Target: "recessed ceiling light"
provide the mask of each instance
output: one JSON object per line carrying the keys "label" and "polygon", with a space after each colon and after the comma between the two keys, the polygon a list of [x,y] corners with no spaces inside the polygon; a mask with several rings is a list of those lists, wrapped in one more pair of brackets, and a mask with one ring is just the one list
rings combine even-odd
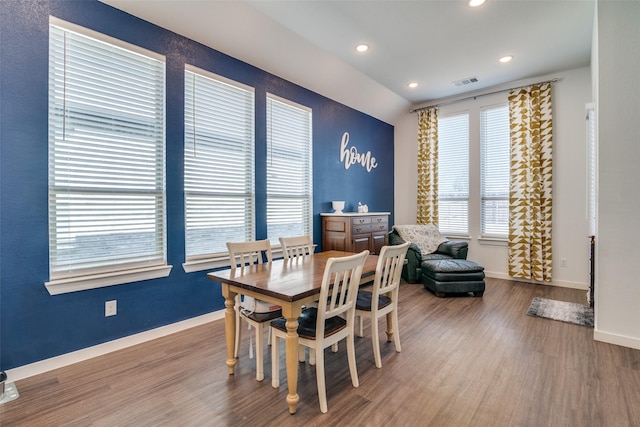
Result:
{"label": "recessed ceiling light", "polygon": [[366,52],[369,48],[370,47],[366,44],[360,44],[356,46],[356,50],[359,52]]}
{"label": "recessed ceiling light", "polygon": [[505,56],[499,59],[499,62],[503,63],[507,63],[511,61],[513,58],[513,56],[509,55],[507,56]]}
{"label": "recessed ceiling light", "polygon": [[484,0],[469,0],[468,4],[472,7],[476,7],[481,5],[486,1]]}
{"label": "recessed ceiling light", "polygon": [[408,84],[408,87],[411,88],[415,88],[419,85],[418,84],[417,82],[412,82]]}

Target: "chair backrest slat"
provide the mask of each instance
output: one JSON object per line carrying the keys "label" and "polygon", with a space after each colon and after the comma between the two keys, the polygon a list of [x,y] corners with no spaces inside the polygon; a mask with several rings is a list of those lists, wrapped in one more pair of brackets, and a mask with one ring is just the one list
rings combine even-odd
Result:
{"label": "chair backrest slat", "polygon": [[397,292],[399,286],[403,265],[410,242],[406,242],[401,245],[383,246],[378,257],[378,260],[372,292],[372,304],[377,304],[379,295],[386,294],[390,292]]}
{"label": "chair backrest slat", "polygon": [[284,259],[289,259],[308,256],[314,253],[314,246],[311,237],[304,235],[306,236],[284,237],[280,237],[279,239],[283,252]]}
{"label": "chair backrest slat", "polygon": [[245,242],[227,242],[227,246],[229,254],[231,268],[234,269],[239,267],[243,268],[250,265],[259,264],[272,261],[272,254],[269,240],[264,240]]}
{"label": "chair backrest slat", "polygon": [[354,320],[355,310],[355,302],[364,264],[370,251],[366,250],[361,253],[346,257],[330,258],[328,260],[324,272],[319,301],[326,301],[326,304],[318,304],[317,330],[324,330],[323,326],[326,319],[343,314],[348,324],[352,324]]}

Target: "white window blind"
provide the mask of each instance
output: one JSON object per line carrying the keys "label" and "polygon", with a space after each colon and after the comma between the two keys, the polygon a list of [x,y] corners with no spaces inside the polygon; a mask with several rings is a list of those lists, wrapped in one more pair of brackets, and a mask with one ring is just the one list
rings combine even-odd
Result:
{"label": "white window blind", "polygon": [[185,74],[185,112],[184,177],[186,224],[185,243],[187,260],[208,259],[227,252],[226,241],[249,241],[255,239],[254,140],[254,89],[188,65]]}
{"label": "white window blind", "polygon": [[468,113],[440,117],[438,121],[438,202],[439,228],[441,233],[448,234],[468,235],[469,168],[469,117]]}
{"label": "white window blind", "polygon": [[508,105],[481,110],[481,127],[480,131],[481,145],[481,236],[488,237],[507,238],[509,229],[509,198],[510,176],[510,130]]}
{"label": "white window blind", "polygon": [[287,237],[299,235],[312,235],[312,113],[310,109],[279,98],[267,93],[267,235],[272,244],[279,244],[278,237]]}
{"label": "white window blind", "polygon": [[166,266],[165,193],[165,64],[162,56],[53,18],[50,24],[49,65],[49,203],[50,281],[47,286],[58,284],[54,280],[102,275],[96,284],[67,291],[134,281],[126,278],[104,280],[105,275],[153,266]]}

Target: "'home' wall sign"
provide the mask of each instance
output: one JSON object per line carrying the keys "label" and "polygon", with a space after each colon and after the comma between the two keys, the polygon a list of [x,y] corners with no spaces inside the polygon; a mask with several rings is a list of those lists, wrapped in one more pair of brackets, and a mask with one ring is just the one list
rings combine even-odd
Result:
{"label": "'home' wall sign", "polygon": [[370,151],[368,151],[364,154],[359,153],[356,147],[352,147],[348,148],[349,136],[348,131],[343,133],[340,149],[340,161],[345,163],[344,164],[345,169],[349,169],[350,166],[357,163],[366,168],[368,172],[377,167],[378,165],[375,157],[372,156]]}

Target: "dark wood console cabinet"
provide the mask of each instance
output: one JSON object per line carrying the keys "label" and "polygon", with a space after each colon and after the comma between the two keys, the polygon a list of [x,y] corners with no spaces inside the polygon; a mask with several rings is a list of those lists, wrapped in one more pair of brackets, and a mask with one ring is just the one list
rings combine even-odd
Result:
{"label": "dark wood console cabinet", "polygon": [[373,254],[379,254],[382,247],[388,244],[388,236],[389,228],[388,221],[389,213],[385,212],[379,213],[355,213],[333,214],[321,214],[322,220],[322,251],[335,250],[354,252],[360,252],[364,250],[368,250]]}

